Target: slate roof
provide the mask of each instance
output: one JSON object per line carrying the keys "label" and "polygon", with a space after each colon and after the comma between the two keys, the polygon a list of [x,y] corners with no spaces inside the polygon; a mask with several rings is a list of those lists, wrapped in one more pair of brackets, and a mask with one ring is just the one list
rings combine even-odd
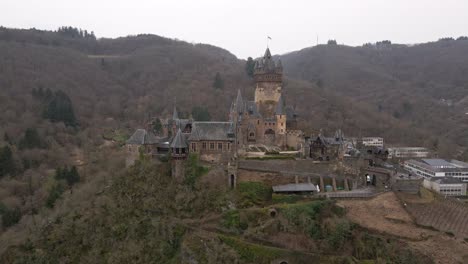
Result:
{"label": "slate roof", "polygon": [[290,184],[273,186],[273,192],[317,192],[317,190],[316,186],[310,183],[301,183],[297,184]]}
{"label": "slate roof", "polygon": [[271,58],[271,53],[268,47],[267,48],[265,52],[264,57],[265,58]]}
{"label": "slate roof", "polygon": [[174,106],[172,119],[174,120],[178,120],[179,119],[177,110],[175,104]]}
{"label": "slate roof", "polygon": [[126,142],[128,144],[144,145],[147,144],[155,144],[159,142],[158,138],[152,133],[147,131],[144,129],[137,129],[133,134]]}
{"label": "slate roof", "polygon": [[278,115],[284,115],[285,113],[284,108],[284,104],[281,94],[277,104],[275,111],[275,114]]}
{"label": "slate roof", "polygon": [[464,183],[461,180],[461,179],[453,177],[434,177],[430,178],[431,181],[436,182],[440,184],[457,184]]}
{"label": "slate roof", "polygon": [[296,110],[291,107],[287,106],[288,107],[285,107],[286,116],[288,120],[292,120],[296,118],[297,117],[297,113],[294,111]]}
{"label": "slate roof", "polygon": [[[232,126],[232,122],[194,122],[192,125],[192,132],[187,140],[191,141],[208,140],[219,141],[224,141],[233,140]],[[231,137],[228,135],[231,134]]]}
{"label": "slate roof", "polygon": [[188,146],[184,136],[182,133],[181,129],[179,128],[177,133],[175,137],[173,139],[170,145],[171,148],[187,148]]}
{"label": "slate roof", "polygon": [[245,109],[250,116],[257,117],[261,117],[261,115],[258,111],[256,103],[253,101],[247,101],[245,104]]}
{"label": "slate roof", "polygon": [[408,160],[407,163],[410,163],[424,168],[430,171],[435,172],[464,172],[468,171],[468,165],[467,163],[455,160],[449,160],[451,161],[440,159],[425,159],[415,160],[411,159],[413,160]]}
{"label": "slate roof", "polygon": [[244,107],[244,105],[240,89],[239,88],[235,104],[235,107],[238,113],[243,113]]}

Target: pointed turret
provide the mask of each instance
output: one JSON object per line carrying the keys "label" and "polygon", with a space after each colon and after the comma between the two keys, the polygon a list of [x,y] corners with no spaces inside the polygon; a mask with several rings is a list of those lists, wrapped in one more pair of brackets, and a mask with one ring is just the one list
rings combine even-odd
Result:
{"label": "pointed turret", "polygon": [[281,94],[280,96],[275,110],[275,114],[278,115],[284,115],[286,114],[284,110],[284,104]]}
{"label": "pointed turret", "polygon": [[188,147],[188,146],[180,128],[179,128],[177,133],[176,135],[173,139],[170,146],[173,149],[184,149]]}
{"label": "pointed turret", "polygon": [[173,119],[174,120],[178,120],[179,119],[178,114],[176,107],[176,105],[174,105],[173,112],[172,120]]}
{"label": "pointed turret", "polygon": [[268,47],[267,48],[265,52],[264,57],[266,59],[272,58],[271,57],[271,53]]}
{"label": "pointed turret", "polygon": [[171,164],[172,168],[171,169],[172,177],[177,180],[182,180],[185,176],[185,162],[187,158],[188,152],[188,145],[180,128],[179,128],[177,132],[170,145],[171,155]]}
{"label": "pointed turret", "polygon": [[240,114],[243,113],[244,109],[244,105],[240,89],[239,88],[235,104],[235,109],[239,115]]}

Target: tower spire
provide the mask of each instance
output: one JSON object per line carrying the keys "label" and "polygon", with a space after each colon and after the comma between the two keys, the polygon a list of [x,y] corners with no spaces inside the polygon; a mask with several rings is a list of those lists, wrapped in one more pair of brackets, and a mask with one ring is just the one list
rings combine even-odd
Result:
{"label": "tower spire", "polygon": [[179,119],[178,114],[176,107],[176,99],[175,97],[174,102],[173,114],[172,118],[173,120],[177,120]]}

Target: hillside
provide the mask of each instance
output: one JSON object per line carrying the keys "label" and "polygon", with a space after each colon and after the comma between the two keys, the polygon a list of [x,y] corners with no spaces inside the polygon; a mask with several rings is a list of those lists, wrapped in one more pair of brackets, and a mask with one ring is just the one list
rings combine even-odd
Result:
{"label": "hillside", "polygon": [[[265,188],[259,183],[241,183],[236,192],[211,181],[217,175],[215,171],[204,174],[188,174],[194,179],[178,183],[172,180],[168,171],[168,164],[158,165],[142,160],[126,172],[116,175],[109,187],[98,194],[93,204],[79,207],[72,207],[58,215],[42,229],[32,235],[24,242],[8,248],[0,257],[2,263],[266,263],[279,263],[283,261],[291,263],[359,263],[371,259],[384,263],[431,263],[431,260],[412,249],[404,242],[392,237],[372,232],[353,224],[344,217],[344,210],[328,200],[315,200],[292,203],[272,199],[271,189]],[[269,212],[274,209],[275,215]],[[238,209],[230,209],[233,205]],[[189,166],[199,166],[193,163]]]}
{"label": "hillside", "polygon": [[[438,140],[444,144],[451,144],[458,145],[463,152],[468,144],[468,121],[466,117],[468,89],[468,78],[465,73],[468,69],[468,41],[461,39],[457,40],[442,40],[435,42],[411,46],[383,44],[375,45],[366,45],[362,47],[351,47],[339,45],[322,45],[294,52],[281,56],[286,72],[289,76],[317,84],[326,90],[335,92],[341,96],[350,97],[361,103],[365,103],[375,112],[386,113],[399,120],[408,122],[412,127],[423,129],[438,136]],[[441,150],[442,154],[449,154]]]}
{"label": "hillside", "polygon": [[[209,238],[208,250],[223,251],[217,242],[223,239],[239,250],[256,241],[239,241],[198,230],[201,234],[184,237],[184,242],[178,241],[179,227],[167,218],[161,222],[162,237],[172,239],[172,244],[146,236],[139,240],[125,240],[125,235],[136,236],[147,230],[122,230],[123,226],[143,222],[153,225],[147,216],[160,213],[178,218],[175,223],[180,224],[214,208],[220,212],[221,206],[211,199],[219,194],[216,189],[205,192],[192,192],[189,186],[178,187],[166,180],[163,167],[145,167],[126,172],[123,167],[125,154],[122,144],[136,128],[144,127],[153,117],[169,115],[175,100],[181,116],[189,116],[196,105],[210,112],[212,120],[226,120],[230,104],[239,88],[246,98],[253,98],[253,82],[245,72],[245,63],[224,49],[204,44],[193,44],[152,35],[142,35],[111,39],[98,39],[89,33],[83,34],[74,29],[64,29],[59,32],[0,28],[0,157],[0,210],[2,227],[0,233],[0,255],[7,260],[21,256],[27,264],[29,258],[47,261],[68,262],[60,258],[64,254],[73,259],[86,255],[90,262],[104,258],[112,263],[113,258],[123,262],[136,256],[121,255],[108,245],[111,234],[122,235],[119,246],[130,250],[142,243],[162,250],[159,255],[144,257],[180,260],[180,243],[190,248],[190,239]],[[387,142],[428,146],[442,153],[452,153],[453,146],[466,147],[463,142],[466,123],[457,124],[459,116],[447,117],[463,105],[468,99],[457,101],[455,107],[433,105],[437,100],[436,87],[433,95],[420,94],[408,88],[411,81],[389,77],[387,64],[365,61],[371,56],[354,51],[360,49],[339,46],[308,49],[318,59],[295,64],[294,53],[283,56],[286,74],[284,91],[287,104],[295,105],[301,121],[301,127],[309,134],[317,133],[322,127],[328,135],[340,127],[349,136],[384,136]],[[388,255],[376,250],[353,253],[352,239],[367,243],[384,241],[385,237],[366,237],[357,227],[343,245],[348,250],[337,258],[362,259],[380,257],[393,260],[398,257],[392,250]],[[408,97],[411,111],[395,115],[392,102]],[[154,181],[147,189],[126,180],[125,176]],[[75,236],[77,240],[69,240],[70,249],[61,246],[61,236]],[[215,89],[213,83],[218,72],[224,85]],[[140,175],[138,170],[150,168],[161,173]],[[386,88],[391,82],[403,84],[390,93]],[[402,244],[390,241],[389,250],[398,249]],[[218,261],[240,253],[229,250],[228,256],[220,255]],[[372,86],[375,94],[369,96],[357,91],[366,91]],[[273,253],[291,255],[287,248]],[[376,104],[377,97],[383,100],[380,111]],[[94,251],[89,248],[90,243],[101,245]],[[134,215],[127,215],[134,205],[143,206],[135,208]],[[464,89],[454,88],[454,94],[463,94]],[[133,189],[124,194],[122,184]],[[161,207],[146,204],[164,201]],[[113,198],[123,202],[122,208],[115,204]],[[109,218],[107,208],[119,219]],[[343,90],[355,81],[363,85],[350,85],[349,91]],[[136,196],[136,200],[127,201],[127,195]],[[151,193],[147,201],[140,196]],[[81,251],[72,252],[77,244]],[[183,195],[173,197],[177,190]],[[412,251],[402,257],[414,256]],[[323,55],[336,59],[332,62]],[[168,189],[157,189],[158,184]],[[180,198],[174,206],[169,204]]]}

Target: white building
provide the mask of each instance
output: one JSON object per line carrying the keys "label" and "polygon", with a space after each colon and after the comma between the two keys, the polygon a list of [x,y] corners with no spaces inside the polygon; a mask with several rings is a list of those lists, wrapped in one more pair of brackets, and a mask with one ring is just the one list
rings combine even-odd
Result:
{"label": "white building", "polygon": [[433,177],[429,179],[424,179],[423,184],[424,187],[446,196],[463,196],[467,194],[467,183],[462,182],[460,179],[453,177]]}
{"label": "white building", "polygon": [[424,178],[429,179],[433,177],[452,177],[457,178],[464,182],[468,182],[468,163],[456,160],[432,159],[424,159],[416,160],[413,159],[405,161],[404,166],[407,170],[417,175],[423,176]]}
{"label": "white building", "polygon": [[381,137],[363,137],[362,140],[363,145],[367,147],[371,146],[376,147],[382,147],[383,149],[384,143],[384,139]]}
{"label": "white building", "polygon": [[388,158],[426,158],[430,156],[430,152],[429,149],[421,147],[390,147],[392,148],[388,148],[389,154]]}

